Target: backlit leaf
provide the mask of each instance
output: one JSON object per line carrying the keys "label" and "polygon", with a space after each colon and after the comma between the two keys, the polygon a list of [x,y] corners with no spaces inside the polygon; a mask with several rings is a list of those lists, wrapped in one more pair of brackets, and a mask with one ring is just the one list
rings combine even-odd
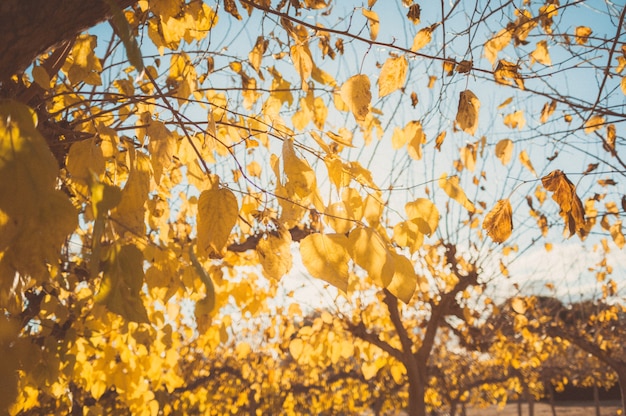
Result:
{"label": "backlit leaf", "polygon": [[467,197],[465,193],[459,184],[459,176],[448,177],[446,173],[443,173],[439,180],[439,185],[445,192],[448,196],[456,201],[460,204],[471,213],[477,211],[474,205]]}
{"label": "backlit leaf", "polygon": [[407,141],[408,141],[407,150],[410,157],[416,160],[420,160],[422,157],[422,151],[423,145],[426,141],[426,137],[423,131],[422,124],[418,121],[415,120],[408,122],[403,131]]}
{"label": "backlit leaf", "polygon": [[363,9],[362,10],[363,15],[368,19],[368,24],[370,33],[370,37],[372,40],[376,40],[378,34],[379,28],[379,18],[377,13],[371,10]]}
{"label": "backlit leaf", "polygon": [[502,139],[496,144],[495,151],[495,155],[499,158],[503,165],[505,165],[509,163],[511,159],[514,145],[510,139]]}
{"label": "backlit leaf", "polygon": [[592,33],[592,32],[591,28],[584,26],[578,26],[575,31],[575,38],[576,42],[580,45],[583,45],[587,43],[589,37]]}
{"label": "backlit leaf", "polygon": [[590,117],[588,121],[585,124],[584,133],[589,134],[603,127],[605,123],[605,121],[604,117],[597,115],[593,115],[595,116]]}
{"label": "backlit leaf", "polygon": [[369,112],[369,106],[371,101],[370,80],[366,75],[355,75],[348,79],[341,87],[341,98],[347,105],[357,121],[363,121]]}
{"label": "backlit leaf", "polygon": [[492,210],[486,215],[483,221],[483,229],[485,229],[494,242],[501,243],[505,241],[510,237],[513,228],[512,217],[512,209],[508,199],[499,200]]}
{"label": "backlit leaf", "polygon": [[523,110],[518,110],[513,113],[507,114],[504,118],[504,124],[510,128],[515,129],[513,128],[517,128],[520,130],[525,126],[526,122]]}
{"label": "backlit leaf", "polygon": [[381,287],[387,287],[391,281],[392,277],[395,272],[393,258],[386,244],[378,234],[370,228],[364,228],[360,227],[351,231],[349,235],[350,254],[355,263],[365,270],[374,283]]}
{"label": "backlit leaf", "polygon": [[502,50],[507,46],[508,46],[512,38],[512,32],[507,28],[501,30],[489,40],[485,43],[484,48],[484,53],[486,58],[494,65],[497,59],[498,53]]}
{"label": "backlit leaf", "polygon": [[398,57],[391,57],[386,60],[380,72],[378,81],[379,91],[378,93],[381,98],[403,87],[406,81],[408,65],[406,58],[402,56]]}
{"label": "backlit leaf", "polygon": [[478,119],[480,104],[480,102],[474,93],[468,89],[460,93],[458,108],[456,118],[456,122],[459,128],[469,134],[474,135],[478,126]]}
{"label": "backlit leaf", "polygon": [[312,57],[308,45],[304,44],[297,44],[292,46],[290,50],[293,64],[301,79],[301,84],[304,91],[308,91],[308,79],[311,77],[314,65]]}
{"label": "backlit leaf", "polygon": [[197,230],[198,247],[200,252],[207,255],[217,254],[221,253],[229,238],[230,234],[238,219],[238,205],[236,197],[229,189],[223,188],[213,188],[204,191],[200,194],[198,202],[198,221]]}
{"label": "backlit leaf", "polygon": [[260,240],[257,245],[257,252],[265,276],[278,280],[292,269],[292,264],[291,245],[292,239],[290,233],[281,227],[278,232],[269,234]]}
{"label": "backlit leaf", "polygon": [[418,32],[414,38],[413,43],[411,47],[411,51],[415,52],[421,49],[429,43],[431,42],[432,38],[432,34],[433,30],[437,27],[437,23],[430,26],[422,29]]}
{"label": "backlit leaf", "polygon": [[386,288],[396,297],[406,303],[408,303],[416,290],[418,277],[415,272],[413,265],[409,259],[402,255],[392,252],[391,251],[394,267],[394,273],[390,283]]}
{"label": "backlit leaf", "polygon": [[531,54],[531,63],[538,62],[544,65],[549,66],[551,65],[551,59],[547,47],[547,41],[543,40],[536,44],[536,48]]}
{"label": "backlit leaf", "polygon": [[558,203],[561,209],[560,214],[565,221],[566,225],[566,231],[569,231],[569,237],[578,231],[584,229],[585,225],[585,211],[581,201],[576,194],[576,189],[563,172],[559,170],[555,170],[542,178],[542,183],[545,189],[553,193],[551,198]]}
{"label": "backlit leaf", "polygon": [[339,289],[345,293],[347,292],[349,275],[348,264],[350,260],[350,256],[347,249],[348,245],[348,239],[345,235],[339,234],[326,234],[314,233],[304,238],[300,243],[300,252],[303,264],[307,270],[312,276],[326,281]]}
{"label": "backlit leaf", "polygon": [[419,198],[414,201],[406,204],[405,209],[408,219],[415,221],[418,226],[420,232],[429,236],[430,236],[434,233],[438,226],[439,218],[439,212],[436,207],[435,204],[428,199],[424,198]]}
{"label": "backlit leaf", "polygon": [[520,162],[521,162],[524,167],[530,171],[533,175],[533,176],[537,177],[537,174],[534,168],[526,151],[522,150],[519,155]]}

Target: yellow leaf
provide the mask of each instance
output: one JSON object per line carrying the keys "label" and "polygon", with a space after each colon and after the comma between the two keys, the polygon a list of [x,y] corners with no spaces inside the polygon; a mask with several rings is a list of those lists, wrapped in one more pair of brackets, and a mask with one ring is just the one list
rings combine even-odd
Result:
{"label": "yellow leaf", "polygon": [[137,152],[131,147],[129,151],[131,165],[128,179],[121,193],[120,202],[116,207],[112,215],[118,223],[122,225],[120,232],[122,234],[129,232],[135,235],[141,235],[145,234],[145,203],[148,199],[149,195],[151,174],[152,170],[149,158],[143,153]]}
{"label": "yellow leaf", "polygon": [[224,7],[225,11],[232,15],[232,16],[238,20],[241,20],[242,18],[238,11],[238,9],[236,5],[234,0],[224,0]]}
{"label": "yellow leaf", "polygon": [[350,250],[351,256],[355,263],[366,271],[374,283],[381,287],[387,287],[391,281],[395,271],[392,256],[386,244],[378,234],[373,229],[359,227],[350,232],[349,236]]}
{"label": "yellow leaf", "polygon": [[308,91],[308,80],[312,73],[314,65],[312,57],[308,45],[304,44],[297,44],[292,46],[290,50],[293,63],[296,70],[300,76],[302,85],[302,88],[305,92]]}
{"label": "yellow leaf", "polygon": [[506,85],[510,85],[513,83],[508,79],[514,80],[518,87],[523,90],[524,88],[524,83],[522,78],[519,72],[519,66],[513,63],[504,60],[500,60],[494,72],[494,77],[496,82],[500,84]]}
{"label": "yellow leaf", "polygon": [[458,176],[448,178],[446,173],[443,173],[439,180],[439,186],[445,191],[448,196],[456,201],[463,206],[467,210],[472,213],[476,211],[474,204],[468,199],[465,193],[459,184],[459,180]]}
{"label": "yellow leaf", "polygon": [[512,102],[513,98],[511,97],[509,97],[501,103],[498,107],[498,109],[499,109],[503,108],[507,106]]}
{"label": "yellow leaf", "polygon": [[582,203],[576,193],[576,189],[563,172],[559,170],[555,170],[542,178],[542,184],[546,190],[553,192],[552,199],[559,204],[561,209],[560,214],[566,223],[566,231],[569,231],[570,236],[585,228],[585,221],[584,217],[585,213]]}
{"label": "yellow leaf", "polygon": [[289,343],[289,350],[292,357],[297,361],[300,357],[301,356],[304,349],[304,342],[299,338],[293,338]]}
{"label": "yellow leaf", "polygon": [[408,219],[415,221],[420,232],[429,236],[430,236],[434,233],[438,226],[439,217],[439,213],[434,203],[432,203],[429,199],[423,198],[419,198],[414,201],[406,204],[405,209]]}
{"label": "yellow leaf", "polygon": [[394,226],[393,233],[393,239],[401,248],[408,248],[411,254],[415,253],[422,245],[424,240],[424,234],[420,231],[416,220],[409,220],[398,223]]}
{"label": "yellow leaf", "polygon": [[406,303],[408,303],[412,297],[416,289],[417,283],[417,277],[413,265],[409,259],[402,255],[392,252],[391,251],[394,267],[394,273],[392,278],[386,289],[396,297]]}
{"label": "yellow leaf", "polygon": [[576,28],[575,33],[575,38],[576,42],[580,45],[583,45],[587,43],[589,37],[592,33],[592,32],[591,28],[584,26],[580,26]]}
{"label": "yellow leaf", "polygon": [[613,240],[617,246],[621,249],[626,245],[626,240],[624,235],[622,231],[622,221],[617,221],[612,225],[610,227],[610,233]]}
{"label": "yellow leaf", "polygon": [[585,124],[584,133],[589,134],[603,127],[605,123],[605,121],[604,117],[596,115],[590,117],[588,121]]}
{"label": "yellow leaf", "polygon": [[623,93],[624,94],[626,95],[626,76],[624,77],[622,77],[622,79],[620,83],[620,86]]}
{"label": "yellow leaf", "polygon": [[257,252],[263,271],[264,276],[277,280],[286,274],[291,270],[292,264],[291,244],[292,240],[291,235],[283,226],[275,233],[271,233],[260,240],[257,245]]}
{"label": "yellow leaf", "polygon": [[510,29],[506,28],[501,30],[493,37],[485,43],[484,48],[484,53],[486,58],[494,65],[497,59],[498,52],[504,49],[510,42],[512,38],[512,34]]}
{"label": "yellow leaf", "polygon": [[418,32],[414,38],[412,46],[411,51],[415,52],[421,49],[429,43],[431,42],[432,38],[432,33],[434,29],[438,26],[438,24],[434,24],[430,26],[422,29]]}
{"label": "yellow leaf", "polygon": [[369,112],[369,106],[371,101],[370,82],[369,78],[365,75],[355,75],[348,79],[342,86],[340,92],[341,98],[347,105],[357,121],[364,121]]}
{"label": "yellow leaf", "polygon": [[96,145],[95,139],[88,139],[73,143],[68,154],[66,164],[66,168],[73,182],[78,185],[84,194],[87,184],[94,174],[98,179],[105,173],[105,160],[102,153],[101,147]]}
{"label": "yellow leaf", "polygon": [[429,76],[429,79],[428,88],[431,89],[433,88],[437,79],[437,77],[435,76]]}
{"label": "yellow leaf", "polygon": [[16,101],[0,100],[0,182],[0,268],[3,272],[0,276],[0,299],[12,291],[16,273],[38,280],[48,275],[48,265],[57,263],[62,245],[78,223],[77,212],[65,193],[58,190],[58,166],[44,138],[37,129],[35,112],[23,104]]}
{"label": "yellow leaf", "polygon": [[517,297],[511,299],[511,306],[512,310],[518,314],[519,314],[523,315],[526,311],[527,307],[525,300],[521,298]]}
{"label": "yellow leaf", "polygon": [[344,128],[339,129],[339,135],[331,131],[326,131],[325,134],[332,140],[342,146],[353,147],[352,141],[353,137],[351,132]]}
{"label": "yellow leaf", "polygon": [[402,56],[398,57],[391,57],[387,59],[382,68],[378,79],[379,93],[379,97],[381,98],[403,87],[406,81],[408,65],[406,58]]}
{"label": "yellow leaf", "polygon": [[445,139],[447,133],[444,129],[436,138],[435,143],[435,150],[436,148],[439,152],[441,150],[441,146],[443,143]]}
{"label": "yellow leaf", "polygon": [[248,55],[250,64],[258,73],[260,70],[261,63],[263,56],[267,49],[269,41],[262,36],[258,36],[255,44],[252,50]]}
{"label": "yellow leaf", "polygon": [[478,126],[478,119],[480,104],[480,102],[474,93],[468,89],[460,93],[457,115],[456,116],[456,122],[459,128],[469,134],[474,135]]}
{"label": "yellow leaf", "polygon": [[83,82],[87,84],[97,86],[102,85],[102,81],[100,75],[102,71],[102,66],[99,58],[95,57],[94,50],[97,44],[97,38],[95,35],[81,34],[74,41],[74,45],[70,55],[63,66],[64,73],[65,71],[69,79],[72,84]]}
{"label": "yellow leaf", "polygon": [[483,229],[485,229],[494,242],[501,243],[508,239],[512,232],[513,227],[512,218],[512,209],[508,199],[499,200],[495,206],[485,217],[483,223]]}
{"label": "yellow leaf", "polygon": [[96,302],[104,303],[110,311],[118,314],[128,320],[136,322],[149,322],[146,310],[141,299],[140,293],[144,280],[143,264],[144,260],[142,252],[134,245],[126,245],[114,244],[108,248],[103,263],[103,276],[98,293],[93,297]]}
{"label": "yellow leaf", "polygon": [[405,145],[407,141],[407,137],[404,133],[403,129],[396,127],[393,132],[392,137],[392,148],[396,150],[399,149]]}
{"label": "yellow leaf", "polygon": [[256,161],[251,161],[246,167],[248,174],[249,175],[253,177],[260,177],[262,170],[262,168],[260,164]]}
{"label": "yellow leaf", "polygon": [[504,118],[504,124],[510,128],[518,128],[520,131],[524,127],[526,122],[525,119],[524,114],[522,110],[518,110],[513,113],[507,114]]}
{"label": "yellow leaf", "polygon": [[333,229],[336,233],[342,234],[346,234],[352,229],[354,225],[354,221],[351,221],[351,217],[347,210],[344,202],[338,202],[330,205],[325,212],[325,220]]}
{"label": "yellow leaf", "polygon": [[370,33],[370,37],[372,40],[376,40],[378,34],[379,28],[379,19],[378,14],[371,10],[363,9],[362,10],[363,15],[368,19],[368,24]]}
{"label": "yellow leaf", "polygon": [[365,380],[369,380],[373,378],[377,373],[379,368],[377,367],[376,363],[373,363],[363,362],[361,366],[362,373]]}
{"label": "yellow leaf", "polygon": [[198,216],[197,233],[198,247],[201,253],[208,255],[219,254],[227,243],[231,232],[237,221],[238,217],[238,205],[236,197],[229,189],[223,188],[212,188],[201,193],[198,200]]}
{"label": "yellow leaf", "polygon": [[468,144],[460,149],[460,157],[463,164],[468,170],[473,172],[475,170],[476,156],[477,158],[476,144]]}
{"label": "yellow leaf", "polygon": [[522,150],[519,155],[520,162],[521,162],[524,167],[530,171],[533,175],[533,176],[537,177],[537,174],[534,168],[526,151]]}
{"label": "yellow leaf", "polygon": [[514,145],[510,139],[502,139],[496,144],[495,151],[495,155],[499,158],[503,165],[508,164],[511,159]]}
{"label": "yellow leaf", "polygon": [[557,104],[555,100],[553,100],[549,103],[547,103],[543,106],[541,114],[541,123],[546,123],[549,118],[554,112],[556,108],[556,104]]}
{"label": "yellow leaf", "polygon": [[316,189],[316,178],[314,170],[310,167],[306,160],[298,158],[295,153],[292,139],[285,139],[283,142],[283,147],[282,151],[284,172],[288,179],[285,187],[290,194],[296,196],[301,200],[313,194]]}
{"label": "yellow leaf", "polygon": [[348,288],[349,273],[348,266],[350,258],[347,248],[348,246],[348,239],[345,235],[339,234],[324,234],[314,233],[304,238],[300,243],[300,252],[303,264],[307,270],[312,276],[326,281],[346,293]]}
{"label": "yellow leaf", "polygon": [[551,61],[549,53],[547,47],[547,41],[543,40],[536,44],[536,48],[531,54],[531,66],[535,61],[544,65],[549,66],[551,65]]}
{"label": "yellow leaf", "polygon": [[407,149],[410,157],[416,160],[420,160],[422,157],[422,146],[426,141],[426,137],[423,131],[422,127],[421,122],[415,120],[408,122],[403,131],[403,132],[408,142]]}

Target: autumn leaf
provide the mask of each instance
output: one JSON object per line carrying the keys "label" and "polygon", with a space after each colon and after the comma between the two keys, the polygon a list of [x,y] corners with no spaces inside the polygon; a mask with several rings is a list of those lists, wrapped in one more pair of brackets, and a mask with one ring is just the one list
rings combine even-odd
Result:
{"label": "autumn leaf", "polygon": [[387,59],[382,68],[378,79],[379,93],[379,97],[381,98],[403,87],[406,81],[408,64],[406,58],[401,56],[402,57],[391,57]]}
{"label": "autumn leaf", "polygon": [[391,254],[394,266],[394,273],[392,278],[386,289],[396,297],[406,303],[408,303],[416,290],[418,278],[416,274],[412,263],[408,258],[392,251]]}
{"label": "autumn leaf", "polygon": [[487,59],[494,65],[497,59],[498,52],[502,50],[507,46],[508,46],[512,38],[512,32],[507,28],[501,30],[484,44],[484,54]]}
{"label": "autumn leaf", "polygon": [[504,118],[504,124],[508,127],[513,129],[517,128],[520,130],[525,126],[526,122],[523,110],[518,110],[513,113],[507,114]]}
{"label": "autumn leaf", "polygon": [[495,154],[502,163],[504,165],[508,164],[511,159],[513,150],[513,142],[509,139],[501,139],[496,145],[495,150]]}
{"label": "autumn leaf", "polygon": [[421,49],[429,43],[431,42],[432,38],[432,33],[439,24],[434,24],[422,29],[418,32],[414,38],[413,43],[411,47],[411,51],[416,52]]}
{"label": "autumn leaf", "polygon": [[547,41],[543,40],[536,44],[536,48],[531,54],[531,66],[534,62],[538,62],[544,65],[549,66],[551,65],[551,59],[547,47]]}
{"label": "autumn leaf", "polygon": [[95,301],[106,305],[109,310],[120,315],[129,321],[148,323],[149,321],[146,310],[140,295],[140,291],[144,281],[143,263],[144,259],[140,250],[134,245],[126,245],[114,244],[108,248],[103,261],[103,276],[98,293],[94,297]]}
{"label": "autumn leaf", "polygon": [[369,112],[369,107],[372,96],[370,90],[370,79],[365,75],[354,75],[347,80],[342,86],[340,92],[341,98],[347,105],[357,121],[363,121]]}
{"label": "autumn leaf", "polygon": [[524,90],[524,83],[522,78],[519,72],[519,67],[518,65],[505,60],[500,60],[494,72],[494,76],[496,83],[506,85],[512,85],[511,80],[513,80],[520,89]]}
{"label": "autumn leaf", "polygon": [[426,137],[423,131],[422,124],[418,121],[414,120],[407,123],[404,129],[403,133],[405,137],[408,142],[407,148],[409,156],[413,159],[418,160],[422,159],[422,149],[423,145],[426,141]]}
{"label": "autumn leaf", "polygon": [[350,256],[347,249],[349,245],[347,236],[340,234],[326,234],[314,233],[304,238],[300,243],[300,253],[303,264],[307,270],[312,276],[326,281],[341,290],[342,292],[347,293],[349,276],[348,264],[350,260]]}
{"label": "autumn leaf", "polygon": [[368,24],[370,33],[370,37],[372,40],[376,40],[378,34],[379,28],[379,23],[380,21],[377,13],[371,10],[362,9],[363,16],[365,16],[368,20]]}
{"label": "autumn leaf", "polygon": [[280,227],[276,233],[271,233],[260,239],[256,250],[260,260],[264,275],[273,279],[278,280],[292,269],[292,262],[291,245],[292,241],[291,234],[284,227]]}
{"label": "autumn leaf", "polygon": [[198,200],[198,216],[197,235],[199,252],[206,255],[220,254],[227,242],[229,238],[231,231],[236,224],[239,210],[237,200],[234,194],[228,188],[212,188],[201,193]]}
{"label": "autumn leaf", "polygon": [[603,127],[605,123],[605,121],[604,117],[597,115],[593,115],[595,116],[590,117],[585,124],[584,133],[589,134]]}
{"label": "autumn leaf", "polygon": [[308,91],[308,79],[311,77],[314,65],[312,57],[308,45],[304,44],[297,44],[292,46],[290,50],[293,63],[296,70],[300,76],[302,88],[305,92]]}
{"label": "autumn leaf", "polygon": [[551,198],[558,204],[561,209],[560,214],[565,221],[566,225],[566,230],[569,231],[569,237],[577,232],[584,229],[585,225],[585,211],[582,203],[576,193],[576,189],[563,172],[559,170],[555,170],[542,178],[542,183],[545,189],[553,193]]}
{"label": "autumn leaf", "polygon": [[587,43],[589,37],[592,33],[592,32],[591,28],[584,26],[578,26],[575,31],[575,38],[576,42],[580,45],[583,45]]}
{"label": "autumn leaf", "polygon": [[533,175],[533,176],[537,177],[537,174],[534,168],[526,151],[522,150],[519,155],[520,162],[521,162],[524,167],[530,171]]}
{"label": "autumn leaf", "polygon": [[445,192],[448,196],[456,201],[463,206],[467,210],[472,213],[476,211],[474,204],[468,199],[465,193],[459,184],[459,176],[448,177],[446,173],[443,173],[439,180],[439,185]]}
{"label": "autumn leaf", "polygon": [[486,215],[483,221],[483,229],[485,229],[494,242],[501,243],[507,240],[511,235],[513,227],[512,216],[512,208],[508,199],[499,200],[492,210]]}
{"label": "autumn leaf", "polygon": [[469,134],[474,135],[478,126],[478,117],[480,106],[480,102],[474,93],[468,89],[460,93],[458,108],[456,118],[456,122],[459,128]]}
{"label": "autumn leaf", "polygon": [[439,212],[434,203],[425,198],[419,198],[414,201],[410,202],[405,205],[405,211],[409,220],[415,221],[420,232],[426,235],[430,236],[437,230],[439,219]]}
{"label": "autumn leaf", "polygon": [[552,100],[551,102],[544,104],[541,114],[541,123],[546,123],[549,118],[554,112],[556,108],[556,104],[557,104],[555,100]]}
{"label": "autumn leaf", "polygon": [[418,25],[420,22],[421,9],[419,5],[420,4],[412,4],[409,6],[409,10],[407,14],[407,18],[415,25]]}
{"label": "autumn leaf", "polygon": [[386,244],[378,234],[373,229],[369,228],[358,227],[350,232],[349,237],[350,254],[355,263],[366,271],[375,284],[383,288],[388,286],[392,279],[395,271],[393,260],[391,253]]}

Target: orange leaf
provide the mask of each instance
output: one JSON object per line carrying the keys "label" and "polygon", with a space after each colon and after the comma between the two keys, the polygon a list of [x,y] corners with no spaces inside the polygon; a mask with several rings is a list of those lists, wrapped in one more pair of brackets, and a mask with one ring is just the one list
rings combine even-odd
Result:
{"label": "orange leaf", "polygon": [[496,205],[485,217],[483,223],[483,230],[484,228],[495,243],[502,243],[510,237],[513,228],[512,217],[512,209],[508,199],[499,200]]}
{"label": "orange leaf", "polygon": [[570,182],[563,172],[559,170],[555,170],[542,178],[542,183],[546,190],[553,192],[552,199],[558,203],[561,209],[560,214],[566,222],[566,230],[569,230],[570,236],[584,228],[585,224],[585,212],[581,201],[576,194],[576,189],[572,182]]}
{"label": "orange leaf", "polygon": [[457,115],[456,116],[456,122],[459,128],[469,134],[474,135],[478,125],[478,115],[480,106],[480,102],[474,93],[468,89],[460,93]]}

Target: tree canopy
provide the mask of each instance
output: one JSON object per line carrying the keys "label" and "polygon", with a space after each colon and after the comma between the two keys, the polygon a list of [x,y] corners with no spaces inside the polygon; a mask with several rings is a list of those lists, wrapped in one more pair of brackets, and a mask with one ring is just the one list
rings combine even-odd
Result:
{"label": "tree canopy", "polygon": [[570,384],[610,387],[618,382],[626,397],[626,361],[620,333],[624,317],[625,177],[626,7],[607,0],[340,1],[324,0],[171,0],[5,1],[0,10],[0,200],[0,408],[11,414],[337,414],[402,410],[420,416],[431,410],[486,406],[521,397],[532,402]]}

